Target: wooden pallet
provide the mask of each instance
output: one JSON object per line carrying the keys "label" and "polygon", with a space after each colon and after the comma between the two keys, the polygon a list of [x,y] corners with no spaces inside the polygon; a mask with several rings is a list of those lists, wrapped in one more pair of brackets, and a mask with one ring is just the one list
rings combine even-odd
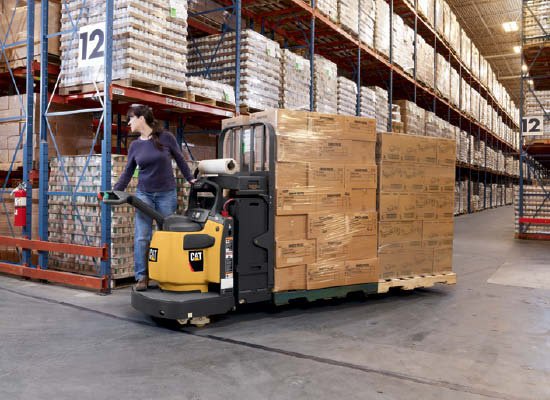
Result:
{"label": "wooden pallet", "polygon": [[447,284],[449,285],[456,284],[456,273],[451,272],[432,275],[422,275],[411,277],[395,278],[393,279],[379,280],[378,285],[378,293],[387,293],[392,288],[399,288],[403,290],[412,290],[416,288],[422,288],[433,287],[437,283]]}
{"label": "wooden pallet", "polygon": [[278,306],[288,304],[292,301],[301,300],[309,302],[338,298],[345,298],[348,294],[362,292],[366,295],[377,293],[377,282],[370,283],[351,285],[339,286],[319,289],[307,290],[299,290],[279,292],[273,293],[273,303]]}
{"label": "wooden pallet", "polygon": [[221,108],[234,109],[235,105],[230,103],[214,99],[209,98],[195,93],[189,92],[185,92],[183,97],[187,100],[193,102],[219,107]]}
{"label": "wooden pallet", "polygon": [[251,107],[245,104],[241,104],[239,108],[239,110],[240,114],[245,115],[250,115],[250,114],[262,111],[264,110],[260,109],[259,109]]}
{"label": "wooden pallet", "polygon": [[[175,89],[163,86],[154,82],[141,79],[128,78],[128,79],[113,80],[112,83],[117,85],[142,89],[148,90],[168,95],[177,96],[181,97],[185,95],[185,91]],[[59,90],[59,94],[66,95],[95,92],[97,90],[92,82],[87,84],[84,84],[61,88]],[[97,83],[97,87],[101,92],[103,89],[103,83]]]}

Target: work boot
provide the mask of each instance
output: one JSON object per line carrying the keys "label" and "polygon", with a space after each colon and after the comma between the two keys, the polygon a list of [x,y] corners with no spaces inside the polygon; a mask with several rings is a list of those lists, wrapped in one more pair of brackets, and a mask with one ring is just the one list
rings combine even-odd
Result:
{"label": "work boot", "polygon": [[146,291],[148,286],[148,279],[149,278],[145,277],[139,280],[134,287],[135,290],[138,291]]}

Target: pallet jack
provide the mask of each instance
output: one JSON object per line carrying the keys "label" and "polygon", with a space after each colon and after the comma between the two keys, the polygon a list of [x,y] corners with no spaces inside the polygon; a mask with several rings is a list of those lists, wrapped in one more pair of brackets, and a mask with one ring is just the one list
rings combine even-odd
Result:
{"label": "pallet jack", "polygon": [[220,135],[218,145],[218,159],[231,158],[235,160],[236,173],[223,173],[201,176],[191,186],[188,207],[184,215],[163,216],[133,195],[119,191],[101,192],[102,201],[111,205],[130,204],[156,221],[158,230],[153,233],[148,258],[149,278],[159,283],[158,287],[142,292],[132,290],[131,303],[134,308],[158,320],[175,320],[182,324],[202,326],[210,322],[209,317],[229,312],[241,304],[271,301],[273,296],[275,243],[274,236],[275,206],[274,201],[275,179],[275,132],[271,125],[262,122],[225,128]]}

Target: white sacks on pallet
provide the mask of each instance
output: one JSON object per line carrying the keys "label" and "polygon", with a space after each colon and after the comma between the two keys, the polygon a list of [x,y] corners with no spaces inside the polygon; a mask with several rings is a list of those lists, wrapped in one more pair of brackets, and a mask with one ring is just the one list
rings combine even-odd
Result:
{"label": "white sacks on pallet", "polygon": [[414,30],[407,26],[400,16],[394,14],[393,17],[393,61],[403,69],[407,73],[412,74],[414,67]]}
{"label": "white sacks on pallet", "polygon": [[319,11],[330,18],[333,22],[338,22],[338,0],[317,0],[316,2],[316,6]]}
{"label": "white sacks on pallet", "polygon": [[384,0],[376,0],[376,9],[375,28],[374,43],[376,50],[377,50],[386,55],[389,56],[390,42],[390,8],[388,3]]}
{"label": "white sacks on pallet", "polygon": [[338,0],[338,11],[339,21],[341,25],[344,29],[353,33],[356,35],[358,34],[359,20],[359,0]]}
{"label": "white sacks on pallet", "polygon": [[311,78],[310,61],[294,53],[287,49],[282,49],[282,83],[281,108],[293,110],[309,110],[310,104],[310,86]]}
{"label": "white sacks on pallet", "polygon": [[323,57],[316,54],[314,58],[314,111],[322,113],[328,113],[337,114],[337,93],[338,89],[337,72],[337,65]]}
{"label": "white sacks on pallet", "polygon": [[[126,0],[114,0],[112,67],[112,80],[129,79],[178,90],[186,90],[185,80],[187,53],[187,2],[183,0],[173,0],[169,2]],[[69,31],[73,29],[73,21],[77,20],[79,30],[61,35],[61,78],[60,87],[68,87],[102,81],[104,68],[102,57],[97,57],[97,63],[90,65],[96,46],[104,35],[104,27],[106,13],[104,1],[75,0],[62,7],[61,24],[62,31]],[[99,24],[95,30],[85,30],[95,24]]]}
{"label": "white sacks on pallet", "polygon": [[359,3],[359,40],[364,43],[371,47],[374,47],[374,35],[376,12],[376,7],[375,0],[361,0]]}
{"label": "white sacks on pallet", "polygon": [[357,93],[357,87],[356,83],[344,77],[338,77],[338,95],[337,108],[338,114],[347,115],[356,115]]}
{"label": "white sacks on pallet", "polygon": [[233,87],[229,85],[199,77],[187,77],[187,86],[188,92],[214,100],[234,105],[235,103],[235,93]]}
{"label": "white sacks on pallet", "polygon": [[417,37],[417,79],[430,87],[434,87],[434,48],[430,44],[426,43],[424,39],[419,34]]}
{"label": "white sacks on pallet", "polygon": [[[241,32],[241,60],[240,103],[256,109],[278,108],[281,95],[281,50],[279,44],[252,30],[248,29]],[[235,32],[224,34],[221,42],[222,34],[217,34],[197,39],[189,43],[188,67],[190,74],[203,76],[209,79],[235,86],[235,65],[236,61],[235,46]],[[207,67],[212,68],[207,75]]]}
{"label": "white sacks on pallet", "polygon": [[376,118],[376,93],[373,88],[365,87],[361,87],[361,100],[360,115],[361,117]]}
{"label": "white sacks on pallet", "polygon": [[389,111],[388,98],[388,91],[377,86],[373,87],[369,87],[376,93],[376,120],[377,132],[388,132],[388,115]]}

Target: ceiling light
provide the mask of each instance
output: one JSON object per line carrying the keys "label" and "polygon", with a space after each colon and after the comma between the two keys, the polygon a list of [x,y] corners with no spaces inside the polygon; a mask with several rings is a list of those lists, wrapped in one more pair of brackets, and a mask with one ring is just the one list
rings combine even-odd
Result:
{"label": "ceiling light", "polygon": [[522,66],[522,70],[523,72],[527,72],[528,70],[528,68],[526,64],[523,64]]}
{"label": "ceiling light", "polygon": [[502,23],[504,31],[508,33],[518,31],[519,29],[518,23],[515,21],[510,21]]}
{"label": "ceiling light", "polygon": [[535,82],[531,79],[530,79],[526,81],[529,83],[527,84],[533,85],[534,83]]}
{"label": "ceiling light", "polygon": [[513,47],[514,53],[519,54],[521,51],[521,46],[515,46]]}

